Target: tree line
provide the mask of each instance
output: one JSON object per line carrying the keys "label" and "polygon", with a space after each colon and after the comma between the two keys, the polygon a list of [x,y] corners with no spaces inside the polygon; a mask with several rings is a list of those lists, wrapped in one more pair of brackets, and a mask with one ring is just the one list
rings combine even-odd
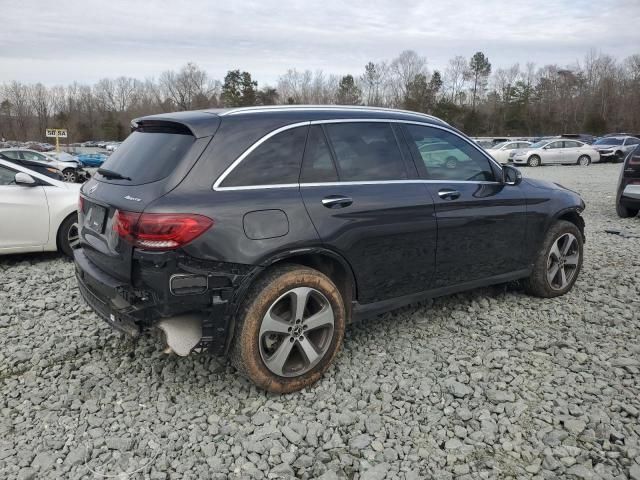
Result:
{"label": "tree line", "polygon": [[280,76],[275,85],[260,86],[249,71],[229,70],[222,81],[213,78],[195,63],[188,63],[178,70],[165,71],[156,79],[141,80],[129,77],[105,78],[92,85],[74,83],[69,85],[47,87],[40,83],[29,84],[13,81],[0,85],[0,137],[15,140],[43,140],[45,128],[68,128],[71,142],[90,140],[122,140],[128,135],[130,120],[138,116],[171,111],[221,107],[286,104],[324,104],[363,105],[402,108],[436,115],[471,135],[541,135],[563,133],[582,133],[601,134],[612,131],[640,132],[640,53],[621,60],[592,50],[580,61],[568,66],[548,65],[539,67],[532,63],[515,64],[507,68],[494,68],[484,52],[477,52],[470,57],[458,56],[451,59],[442,71],[429,69],[427,58],[407,49],[391,60],[367,63],[359,74],[338,75],[317,71],[291,69]]}

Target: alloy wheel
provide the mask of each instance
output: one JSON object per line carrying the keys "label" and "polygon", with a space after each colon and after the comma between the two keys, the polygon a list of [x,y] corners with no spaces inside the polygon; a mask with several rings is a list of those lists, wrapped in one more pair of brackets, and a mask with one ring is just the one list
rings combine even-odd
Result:
{"label": "alloy wheel", "polygon": [[551,288],[555,290],[563,290],[571,283],[577,271],[580,258],[580,252],[578,240],[572,233],[565,233],[559,237],[554,243],[549,253],[547,263],[547,279]]}
{"label": "alloy wheel", "polygon": [[584,155],[580,157],[579,156],[578,163],[581,166],[587,166],[590,164],[590,160],[588,156]]}
{"label": "alloy wheel", "polygon": [[76,173],[73,171],[68,169],[62,173],[64,181],[72,183],[76,181]]}
{"label": "alloy wheel", "polygon": [[67,233],[67,241],[71,249],[74,249],[78,247],[80,242],[79,236],[79,232],[78,223],[73,223],[69,229]]}
{"label": "alloy wheel", "polygon": [[259,332],[259,342],[260,354],[265,366],[274,374],[285,377],[295,377],[305,374],[318,364],[326,354],[332,341],[334,326],[334,312],[327,298],[318,290],[308,287],[297,287],[288,291],[275,300],[264,315]]}

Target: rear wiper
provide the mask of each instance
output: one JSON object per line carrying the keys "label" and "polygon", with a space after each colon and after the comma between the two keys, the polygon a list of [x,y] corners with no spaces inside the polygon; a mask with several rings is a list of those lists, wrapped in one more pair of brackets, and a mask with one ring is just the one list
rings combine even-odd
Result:
{"label": "rear wiper", "polygon": [[129,177],[124,176],[121,174],[112,170],[101,168],[100,168],[96,171],[106,178],[111,179],[118,179],[131,181],[131,178]]}

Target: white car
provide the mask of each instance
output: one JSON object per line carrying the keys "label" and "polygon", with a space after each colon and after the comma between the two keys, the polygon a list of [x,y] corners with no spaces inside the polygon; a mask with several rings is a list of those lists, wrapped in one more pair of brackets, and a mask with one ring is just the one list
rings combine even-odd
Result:
{"label": "white car", "polygon": [[589,145],[579,141],[555,138],[540,141],[535,143],[524,149],[513,150],[509,155],[508,161],[517,164],[525,164],[532,167],[550,164],[575,164],[583,166],[587,166],[594,162],[600,162],[600,153]]}
{"label": "white car", "polygon": [[486,149],[489,154],[500,163],[507,163],[511,151],[515,150],[529,147],[533,143],[526,141],[506,141],[497,144],[491,147]]}
{"label": "white car", "polygon": [[79,240],[77,222],[77,210],[81,184],[73,184],[56,180],[5,160],[0,160],[0,254],[51,251],[59,250],[70,256]]}

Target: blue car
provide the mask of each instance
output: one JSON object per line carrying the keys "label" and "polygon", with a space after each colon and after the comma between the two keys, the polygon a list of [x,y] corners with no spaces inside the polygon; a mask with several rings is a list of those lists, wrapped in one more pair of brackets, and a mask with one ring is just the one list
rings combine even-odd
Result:
{"label": "blue car", "polygon": [[109,156],[103,154],[97,153],[99,154],[81,154],[77,156],[78,161],[80,161],[84,167],[100,167]]}

